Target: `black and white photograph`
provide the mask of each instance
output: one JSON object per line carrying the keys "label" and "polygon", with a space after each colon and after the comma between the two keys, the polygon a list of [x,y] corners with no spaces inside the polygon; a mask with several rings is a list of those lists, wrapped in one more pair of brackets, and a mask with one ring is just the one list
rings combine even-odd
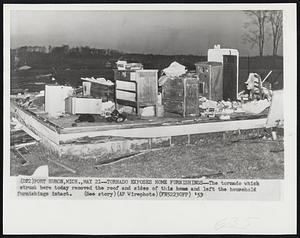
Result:
{"label": "black and white photograph", "polygon": [[283,80],[282,11],[259,10],[255,11],[199,11],[113,11],[13,11],[11,15],[11,74],[11,142],[10,176],[33,174],[39,166],[46,166],[50,176],[177,178],[191,178],[284,179]]}
{"label": "black and white photograph", "polygon": [[[251,4],[235,6],[217,4],[180,7],[126,4],[113,6],[101,4],[73,6],[66,4],[58,6],[6,4],[4,34],[5,100],[6,132],[4,140],[6,144],[5,166],[7,179],[14,182],[12,195],[19,200],[40,199],[44,201],[56,199],[99,200],[137,199],[154,200],[216,200],[283,201],[286,179],[293,179],[296,171],[289,172],[296,163],[295,131],[296,99],[296,65],[291,44],[296,48],[296,40],[287,38],[288,34],[296,38],[292,22],[295,12],[295,5]],[[251,225],[262,226],[257,215],[236,219],[231,217],[217,220],[213,226],[216,232],[246,232]]]}

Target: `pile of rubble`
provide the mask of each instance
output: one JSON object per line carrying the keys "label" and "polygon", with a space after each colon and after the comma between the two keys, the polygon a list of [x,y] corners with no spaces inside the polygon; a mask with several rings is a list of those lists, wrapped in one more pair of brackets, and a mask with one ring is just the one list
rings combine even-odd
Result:
{"label": "pile of rubble", "polygon": [[258,74],[254,73],[250,73],[248,79],[245,83],[247,85],[247,89],[248,93],[245,92],[245,90],[239,93],[238,100],[236,101],[215,101],[209,100],[204,97],[199,99],[200,105],[201,116],[204,116],[212,118],[217,117],[222,120],[226,120],[230,119],[230,115],[234,113],[261,114],[265,109],[270,108],[272,96],[272,90],[263,86],[262,84],[263,82]]}
{"label": "pile of rubble", "polygon": [[118,60],[116,63],[118,71],[119,70],[141,70],[143,69],[143,65],[140,63],[128,63],[127,61],[123,60]]}

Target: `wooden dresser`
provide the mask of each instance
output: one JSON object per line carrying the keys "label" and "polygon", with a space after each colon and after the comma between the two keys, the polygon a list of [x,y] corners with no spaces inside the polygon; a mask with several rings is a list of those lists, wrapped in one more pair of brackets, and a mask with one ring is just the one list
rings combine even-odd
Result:
{"label": "wooden dresser", "polygon": [[[139,114],[139,107],[155,106],[157,105],[158,85],[158,70],[135,70],[137,71],[129,70],[114,70],[115,79],[116,85],[116,103],[119,104],[131,106],[133,101],[136,105],[137,109],[137,113]],[[126,85],[126,81],[132,81],[136,82],[136,88],[131,84]]]}

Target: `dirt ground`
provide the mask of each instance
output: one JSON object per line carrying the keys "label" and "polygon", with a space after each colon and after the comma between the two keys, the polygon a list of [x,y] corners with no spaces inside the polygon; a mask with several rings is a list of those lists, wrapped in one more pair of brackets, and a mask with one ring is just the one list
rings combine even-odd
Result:
{"label": "dirt ground", "polygon": [[[27,147],[28,152],[22,155],[27,162],[21,159],[15,152],[11,152],[11,176],[24,175],[32,175],[36,168],[42,165],[48,164],[49,170],[49,176],[60,177],[58,176],[103,177],[127,177],[150,178],[197,178],[248,179],[284,179],[284,161],[283,138],[279,136],[278,141],[273,141],[269,138],[249,140],[231,141],[232,142],[225,141],[201,145],[188,145],[165,148],[125,158],[108,164],[96,166],[100,160],[111,159],[111,157],[104,158],[95,156],[94,158],[82,158],[71,156],[66,156],[61,158],[39,145],[32,145]],[[57,161],[77,172],[74,173],[46,159]]]}

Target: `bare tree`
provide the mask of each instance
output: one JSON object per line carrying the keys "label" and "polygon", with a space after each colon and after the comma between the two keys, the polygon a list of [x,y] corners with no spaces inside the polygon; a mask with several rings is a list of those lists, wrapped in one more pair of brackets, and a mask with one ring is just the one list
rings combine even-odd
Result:
{"label": "bare tree", "polygon": [[256,44],[258,47],[260,56],[263,56],[265,40],[266,30],[266,25],[268,17],[268,11],[262,10],[248,10],[243,12],[250,18],[249,22],[245,23],[244,28],[248,30],[248,31],[244,33],[244,39],[243,39],[245,43],[250,43],[252,49]]}
{"label": "bare tree", "polygon": [[273,11],[269,11],[268,17],[268,21],[269,21],[271,26],[272,32],[273,48],[273,56],[276,56],[277,54],[279,43],[281,39],[282,35],[282,20],[283,16],[282,11],[278,11],[272,10]]}

